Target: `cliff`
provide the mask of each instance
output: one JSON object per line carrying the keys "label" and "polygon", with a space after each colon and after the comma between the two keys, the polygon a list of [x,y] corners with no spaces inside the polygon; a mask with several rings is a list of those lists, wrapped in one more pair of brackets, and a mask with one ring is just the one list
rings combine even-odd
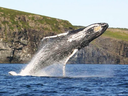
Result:
{"label": "cliff", "polygon": [[0,7],[0,63],[25,63],[29,61],[37,50],[39,43],[42,38],[46,36],[53,35],[64,32],[71,29],[75,28],[75,27],[71,25],[68,21],[64,20],[62,20],[45,16],[38,15],[14,10],[3,8]]}
{"label": "cliff", "polygon": [[[27,63],[32,57],[35,52],[36,52],[41,39],[46,36],[53,35],[64,32],[68,30],[70,30],[77,29],[67,21],[49,17],[19,11],[3,8],[0,7],[0,63]],[[90,64],[128,64],[128,29],[113,28],[109,28],[103,35],[92,42],[91,41],[90,45],[84,48],[78,52],[72,57],[68,63],[78,63],[85,64],[83,63]]]}

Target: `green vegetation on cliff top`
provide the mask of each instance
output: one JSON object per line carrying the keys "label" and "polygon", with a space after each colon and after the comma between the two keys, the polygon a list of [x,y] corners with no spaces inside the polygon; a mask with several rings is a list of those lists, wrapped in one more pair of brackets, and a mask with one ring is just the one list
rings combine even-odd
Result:
{"label": "green vegetation on cliff top", "polygon": [[[13,28],[13,25],[21,25],[21,24],[23,25],[19,27],[27,27],[25,28],[32,27],[37,27],[35,26],[31,26],[33,25],[29,23],[34,23],[39,24],[39,23],[46,26],[47,24],[47,26],[48,27],[43,29],[51,31],[56,31],[58,32],[60,28],[57,27],[62,27],[62,26],[66,28],[73,27],[75,26],[70,25],[72,24],[67,21],[68,20],[63,20],[49,17],[35,14],[25,12],[9,9],[0,7],[0,23],[5,24],[10,24],[10,28]],[[51,26],[49,25],[52,25],[52,28],[50,29]],[[27,22],[28,21],[30,22]]]}
{"label": "green vegetation on cliff top", "polygon": [[[20,16],[28,16],[27,20],[28,19],[29,19],[40,22],[40,23],[44,24],[48,23],[49,24],[53,24],[53,26],[57,23],[59,22],[56,21],[61,21],[59,23],[62,24],[60,23],[64,24],[65,27],[69,26],[67,27],[73,27],[67,20],[63,20],[50,17],[39,15],[25,12],[14,10],[0,7],[0,17],[3,17],[7,19],[5,20],[2,22],[3,24],[8,23],[7,18],[8,20],[9,18],[12,23],[13,24],[17,24],[16,20],[17,22],[16,17],[19,17],[18,19],[20,20]],[[21,20],[21,23],[25,22],[23,21],[25,20]]]}
{"label": "green vegetation on cliff top", "polygon": [[118,28],[108,28],[104,34],[102,35],[104,36],[117,39],[120,40],[128,41],[128,29]]}

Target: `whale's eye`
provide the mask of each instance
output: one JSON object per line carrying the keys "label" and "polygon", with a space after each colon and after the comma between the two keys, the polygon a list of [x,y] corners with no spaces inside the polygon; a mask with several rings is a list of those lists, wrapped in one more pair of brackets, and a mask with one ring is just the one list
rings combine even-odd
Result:
{"label": "whale's eye", "polygon": [[94,27],[94,32],[102,31],[100,30],[102,29],[101,26],[98,26]]}

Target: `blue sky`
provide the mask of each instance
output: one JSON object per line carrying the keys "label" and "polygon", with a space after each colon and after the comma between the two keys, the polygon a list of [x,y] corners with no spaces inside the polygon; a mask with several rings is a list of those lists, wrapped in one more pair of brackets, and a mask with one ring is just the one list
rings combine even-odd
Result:
{"label": "blue sky", "polygon": [[73,24],[74,25],[79,25],[86,26],[93,23],[104,22],[108,23],[110,27],[117,27],[124,28],[128,28],[128,0],[0,0],[0,7],[2,7],[14,9],[22,11],[24,11],[37,14],[48,16],[61,19],[67,20]]}

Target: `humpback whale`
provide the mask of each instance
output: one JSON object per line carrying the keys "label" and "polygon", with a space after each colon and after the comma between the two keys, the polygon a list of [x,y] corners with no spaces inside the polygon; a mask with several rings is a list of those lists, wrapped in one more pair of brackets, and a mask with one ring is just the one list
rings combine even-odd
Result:
{"label": "humpback whale", "polygon": [[[25,69],[24,69],[18,74],[21,75],[34,75],[40,70],[50,65],[58,63],[59,64],[63,63],[63,74],[65,77],[65,66],[68,61],[76,52],[89,44],[90,42],[104,33],[108,27],[108,24],[106,23],[95,23],[86,27],[71,31],[67,32],[52,36],[44,37],[41,41],[40,46],[38,51],[28,64]],[[13,72],[9,72],[9,74],[14,75],[12,74],[16,75],[16,73],[12,71]]]}

